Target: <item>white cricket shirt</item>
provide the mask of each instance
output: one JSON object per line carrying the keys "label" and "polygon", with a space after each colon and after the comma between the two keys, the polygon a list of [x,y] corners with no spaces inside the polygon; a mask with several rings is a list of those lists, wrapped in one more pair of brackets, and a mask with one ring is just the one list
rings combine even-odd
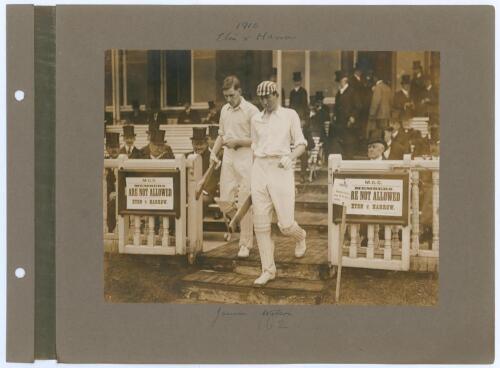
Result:
{"label": "white cricket shirt", "polygon": [[258,108],[241,97],[240,104],[234,108],[228,103],[223,106],[221,110],[218,133],[224,140],[233,139],[249,139],[251,134],[250,122],[253,115],[259,112]]}
{"label": "white cricket shirt", "polygon": [[291,146],[296,147],[302,144],[307,146],[307,142],[304,137],[302,131],[299,117],[295,110],[279,106],[276,110],[269,114],[265,110],[253,116],[251,122],[251,129],[252,147],[255,156],[261,157],[272,156],[283,156],[291,153]]}

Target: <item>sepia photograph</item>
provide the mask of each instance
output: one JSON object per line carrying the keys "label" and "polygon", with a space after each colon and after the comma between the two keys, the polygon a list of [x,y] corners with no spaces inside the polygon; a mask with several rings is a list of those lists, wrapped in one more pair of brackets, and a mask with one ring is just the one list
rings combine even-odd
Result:
{"label": "sepia photograph", "polygon": [[102,194],[103,213],[104,301],[111,303],[144,303],[308,305],[334,304],[367,306],[384,305],[438,306],[439,262],[440,51],[284,50],[168,50],[108,49],[103,56],[105,83]]}

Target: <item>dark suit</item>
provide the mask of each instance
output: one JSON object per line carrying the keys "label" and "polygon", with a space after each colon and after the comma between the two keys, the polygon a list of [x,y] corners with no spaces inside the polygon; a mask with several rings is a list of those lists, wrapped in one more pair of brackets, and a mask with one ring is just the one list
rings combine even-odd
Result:
{"label": "dark suit", "polygon": [[147,122],[147,113],[143,111],[132,111],[128,116],[126,119],[129,125],[130,124],[146,124]]}
{"label": "dark suit", "polygon": [[412,79],[410,87],[410,94],[411,98],[414,103],[416,110],[416,112],[420,115],[422,111],[421,110],[421,103],[425,93],[425,85],[424,80],[422,75],[418,76],[416,76]]}
{"label": "dark suit", "polygon": [[439,110],[439,99],[438,92],[434,86],[431,86],[429,90],[426,88],[422,94],[422,102],[419,107],[420,111],[419,110],[419,115],[426,116],[430,117],[431,123],[437,123],[437,121]]}
{"label": "dark suit", "polygon": [[414,106],[412,101],[411,98],[406,96],[405,93],[400,90],[394,95],[393,104],[393,110],[396,114],[399,119],[402,116],[404,112],[408,114],[411,118],[412,117],[414,112]]}
{"label": "dark suit", "polygon": [[372,92],[371,87],[367,85],[363,79],[358,80],[354,75],[349,79],[349,86],[353,89],[357,96],[360,106],[358,117],[358,129],[360,133],[366,131],[367,122],[368,122],[370,106],[372,97]]}
{"label": "dark suit", "polygon": [[180,113],[178,119],[178,124],[197,124],[201,122],[198,112],[195,110],[191,109],[189,113],[188,114],[185,110]]}
{"label": "dark suit", "polygon": [[401,128],[397,133],[396,137],[392,137],[390,147],[390,151],[389,155],[388,160],[402,160],[404,155],[410,153],[410,133],[405,133]]}
{"label": "dark suit", "polygon": [[[351,159],[356,151],[358,142],[358,138],[360,126],[360,114],[362,107],[361,102],[358,95],[350,85],[342,93],[338,90],[335,100],[335,117],[334,130],[330,129],[330,142],[332,143],[332,147],[331,153],[338,153],[339,148],[341,148],[340,152],[344,155],[346,159]],[[354,119],[354,123],[349,125],[348,123],[351,117]]]}
{"label": "dark suit", "polygon": [[205,119],[207,124],[211,124],[218,125],[220,121],[220,110],[218,110],[214,113],[210,113],[210,111]]}
{"label": "dark suit", "polygon": [[307,92],[303,87],[299,87],[298,90],[292,89],[289,96],[289,107],[295,110],[299,116],[300,119],[303,120],[305,119],[308,112],[308,96]]}
{"label": "dark suit", "polygon": [[108,232],[113,233],[116,226],[116,199],[110,200],[110,194],[114,192],[116,193],[116,178],[113,169],[106,169],[106,176],[107,192],[106,190],[107,198],[107,216],[106,223],[107,221]]}
{"label": "dark suit", "polygon": [[161,111],[149,111],[147,114],[147,123],[153,122],[157,122],[159,124],[163,124],[167,122],[167,118],[165,113]]}
{"label": "dark suit", "polygon": [[[165,144],[164,147],[163,151],[159,157],[156,158],[158,159],[175,159],[175,156],[171,148],[168,144]],[[151,158],[150,146],[148,145],[140,149],[141,157],[139,158],[149,159]]]}
{"label": "dark suit", "polygon": [[133,152],[127,153],[127,149],[125,144],[124,146],[122,146],[119,152],[121,154],[128,154],[128,158],[131,159],[138,159],[143,158],[142,152],[137,148],[134,145],[132,151]]}

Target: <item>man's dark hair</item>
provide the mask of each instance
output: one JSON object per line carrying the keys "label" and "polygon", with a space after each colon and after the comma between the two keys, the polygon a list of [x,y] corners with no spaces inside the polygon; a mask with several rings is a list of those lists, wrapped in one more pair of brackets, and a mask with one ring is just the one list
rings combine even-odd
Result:
{"label": "man's dark hair", "polygon": [[232,88],[236,89],[234,90],[240,89],[240,83],[239,79],[235,76],[233,75],[229,75],[231,76],[228,76],[224,79],[222,88],[223,90],[227,90]]}

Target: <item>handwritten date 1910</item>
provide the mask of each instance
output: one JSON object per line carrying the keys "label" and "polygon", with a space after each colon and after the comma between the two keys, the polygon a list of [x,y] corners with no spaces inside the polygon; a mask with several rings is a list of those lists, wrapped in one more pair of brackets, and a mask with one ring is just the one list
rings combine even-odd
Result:
{"label": "handwritten date 1910", "polygon": [[245,22],[241,22],[237,23],[236,28],[237,29],[245,30],[256,29],[258,28],[258,24],[256,22],[252,22],[244,21]]}

